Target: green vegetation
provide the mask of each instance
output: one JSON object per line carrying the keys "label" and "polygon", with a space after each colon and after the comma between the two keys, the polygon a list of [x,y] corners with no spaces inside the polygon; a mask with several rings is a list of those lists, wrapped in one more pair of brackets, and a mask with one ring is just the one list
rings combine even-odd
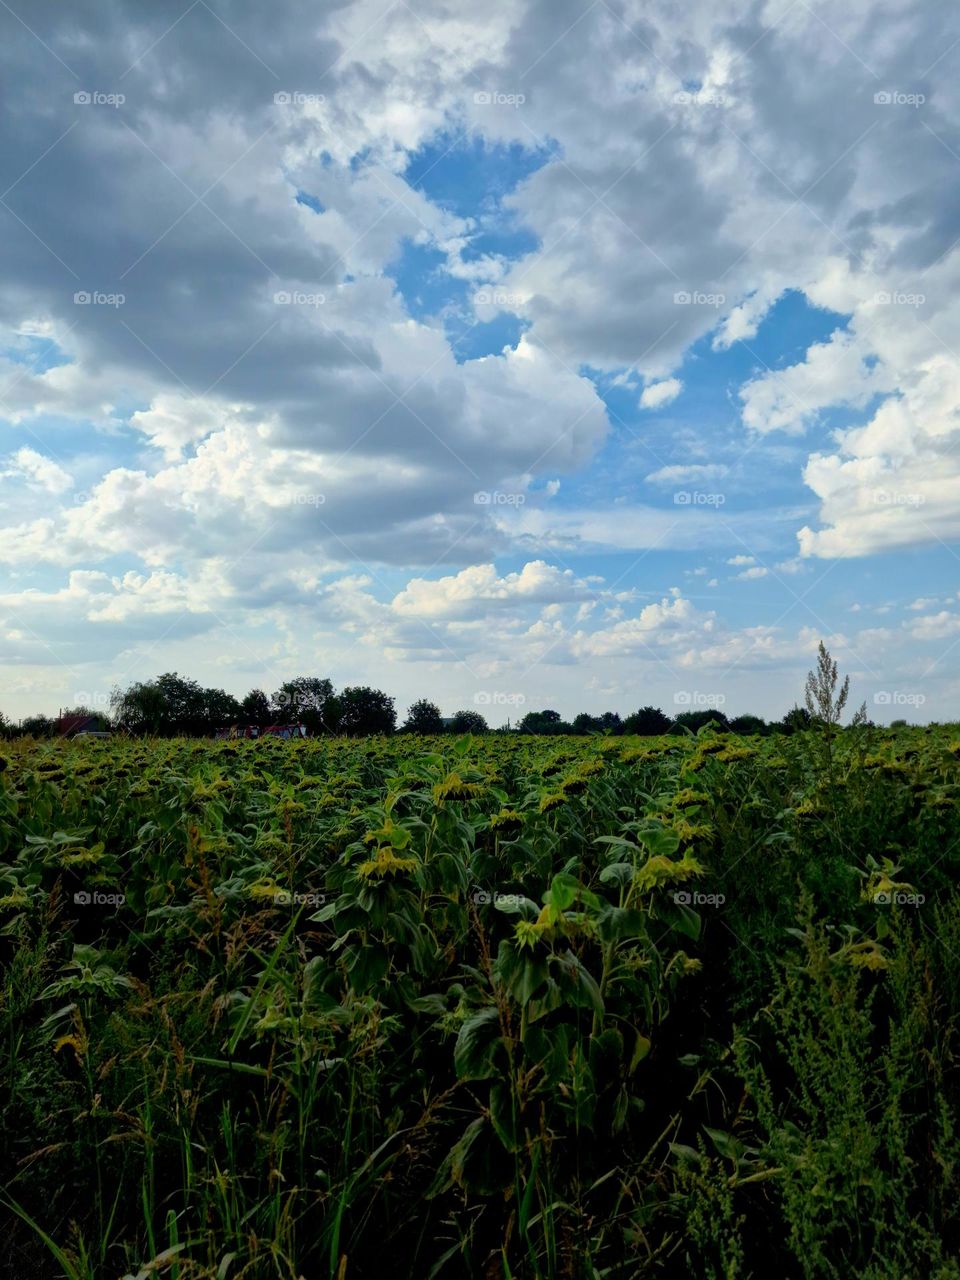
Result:
{"label": "green vegetation", "polygon": [[0,1149],[6,1273],[12,1277],[169,1277],[173,1280],[623,1277],[959,1278],[957,1014],[960,1009],[960,734],[954,728],[840,729],[814,702],[813,728],[764,738],[702,730],[695,736],[415,736],[214,742],[181,738],[6,743],[0,766],[0,920],[5,968],[0,1006]]}

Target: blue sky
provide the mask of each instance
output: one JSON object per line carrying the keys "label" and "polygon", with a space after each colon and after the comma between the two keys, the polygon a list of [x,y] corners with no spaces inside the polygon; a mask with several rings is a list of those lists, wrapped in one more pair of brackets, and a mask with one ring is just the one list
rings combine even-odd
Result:
{"label": "blue sky", "polygon": [[125,0],[122,23],[96,12],[72,27],[53,0],[38,0],[31,30],[0,14],[9,128],[3,159],[0,421],[0,710],[15,717],[84,700],[102,706],[113,686],[175,668],[239,694],[308,672],[385,687],[403,709],[426,693],[446,712],[481,705],[495,724],[519,707],[627,712],[646,701],[673,708],[707,696],[728,710],[780,716],[797,700],[821,637],[832,648],[877,719],[960,716],[960,354],[960,251],[951,210],[960,173],[956,15],[900,5],[895,47],[865,5],[805,7],[600,5],[571,15],[545,0],[494,0],[476,15],[442,2],[379,8],[365,0],[326,13],[299,0],[190,10],[173,29],[154,8]]}

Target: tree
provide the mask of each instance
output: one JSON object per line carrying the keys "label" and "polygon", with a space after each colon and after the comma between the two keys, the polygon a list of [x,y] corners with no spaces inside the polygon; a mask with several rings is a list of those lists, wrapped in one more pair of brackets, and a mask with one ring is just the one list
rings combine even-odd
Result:
{"label": "tree", "polygon": [[574,735],[586,735],[592,733],[599,733],[601,730],[601,722],[599,718],[584,712],[577,715],[572,723],[571,730]]}
{"label": "tree", "polygon": [[255,725],[262,728],[270,724],[271,720],[270,702],[265,692],[260,689],[252,689],[244,698],[240,704],[240,715],[243,725]]}
{"label": "tree", "polygon": [[402,727],[402,732],[426,735],[443,733],[445,727],[440,708],[435,704],[426,699],[419,699],[409,708],[406,721]]}
{"label": "tree", "polygon": [[278,723],[286,724],[303,723],[312,734],[331,731],[326,712],[334,697],[333,685],[329,679],[302,676],[283,683],[272,699],[271,707]]}
{"label": "tree", "polygon": [[125,690],[115,687],[111,694],[110,701],[117,725],[135,734],[162,733],[166,726],[164,695],[155,682],[135,682]]}
{"label": "tree", "polygon": [[608,712],[601,713],[600,720],[600,728],[602,732],[616,736],[622,734],[624,730],[623,722],[618,712]]}
{"label": "tree", "polygon": [[518,726],[518,732],[526,734],[549,735],[555,735],[568,732],[570,727],[563,722],[559,712],[549,709],[541,711],[531,711],[525,715]]}
{"label": "tree", "polygon": [[177,735],[194,735],[202,732],[205,726],[205,706],[204,691],[195,680],[182,677],[175,672],[161,674],[155,682],[163,700],[163,718],[165,731]]}
{"label": "tree", "polygon": [[725,713],[717,709],[704,709],[684,712],[677,715],[674,722],[675,728],[674,732],[686,729],[695,734],[708,725],[715,725],[719,731],[728,731],[729,723]]}
{"label": "tree", "polygon": [[768,726],[762,718],[751,714],[743,714],[732,719],[729,726],[731,731],[743,735],[762,735],[768,732]]}
{"label": "tree", "polygon": [[350,736],[359,736],[365,734],[390,734],[395,730],[396,714],[393,699],[381,691],[365,686],[347,687],[335,700],[338,731]]}
{"label": "tree", "polygon": [[794,706],[783,718],[776,727],[781,732],[788,735],[805,730],[810,728],[814,719],[805,707]]}
{"label": "tree", "polygon": [[623,731],[629,735],[650,736],[658,736],[668,732],[672,722],[659,708],[647,705],[626,718],[623,725]]}
{"label": "tree", "polygon": [[22,736],[31,736],[35,738],[48,737],[53,735],[56,727],[53,719],[42,714],[25,718],[21,723],[19,731]]}
{"label": "tree", "polygon": [[459,734],[468,733],[488,733],[488,726],[486,720],[479,712],[471,710],[463,710],[455,713],[451,720],[449,727],[450,732]]}
{"label": "tree", "polygon": [[214,688],[203,689],[204,717],[204,727],[207,733],[211,733],[220,728],[235,724],[239,721],[241,714],[241,706],[237,699],[232,695],[220,689]]}

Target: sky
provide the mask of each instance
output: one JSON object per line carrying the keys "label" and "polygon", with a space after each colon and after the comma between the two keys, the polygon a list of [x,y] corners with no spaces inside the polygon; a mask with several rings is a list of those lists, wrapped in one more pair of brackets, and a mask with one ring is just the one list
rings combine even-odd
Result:
{"label": "sky", "polygon": [[403,712],[424,695],[445,712],[479,708],[493,725],[548,706],[566,715],[653,705],[780,717],[796,703],[822,638],[877,722],[960,718],[960,9],[899,0],[639,1],[629,0],[352,0],[78,0],[11,0],[0,7],[0,707],[11,718],[77,704],[105,707],[112,688],[173,670],[240,695],[306,673],[386,689]]}

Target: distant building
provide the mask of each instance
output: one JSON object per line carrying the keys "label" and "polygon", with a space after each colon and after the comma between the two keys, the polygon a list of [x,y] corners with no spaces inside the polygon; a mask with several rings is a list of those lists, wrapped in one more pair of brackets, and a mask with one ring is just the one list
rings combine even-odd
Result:
{"label": "distant building", "polygon": [[277,737],[286,739],[307,737],[306,727],[300,723],[295,725],[274,725],[261,728],[255,725],[237,725],[225,727],[216,730],[215,737],[221,740],[231,740],[241,738]]}
{"label": "distant building", "polygon": [[110,736],[110,726],[104,716],[97,714],[88,715],[70,715],[58,717],[57,726],[58,736],[71,738],[79,736]]}

